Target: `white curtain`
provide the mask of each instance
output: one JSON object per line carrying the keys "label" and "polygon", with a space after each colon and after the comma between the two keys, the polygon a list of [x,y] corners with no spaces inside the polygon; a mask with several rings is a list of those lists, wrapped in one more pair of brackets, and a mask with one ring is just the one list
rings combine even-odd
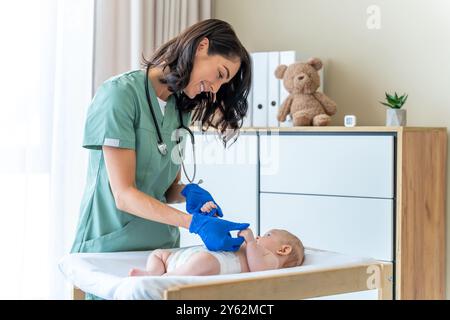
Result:
{"label": "white curtain", "polygon": [[0,157],[0,213],[1,217],[0,250],[2,256],[0,266],[0,299],[38,299],[67,298],[67,288],[57,268],[57,261],[69,251],[74,235],[85,178],[86,166],[86,153],[81,147],[84,117],[91,98],[92,80],[94,6],[92,0],[15,0],[11,1],[0,1],[0,36],[3,45],[0,51],[0,69],[2,73],[0,80],[0,136],[3,140]]}
{"label": "white curtain", "polygon": [[3,44],[0,53],[0,137],[2,141],[0,151],[0,251],[2,255],[0,266],[0,299],[59,299],[70,298],[70,285],[65,281],[57,268],[59,259],[69,252],[74,236],[85,179],[88,152],[81,147],[86,110],[98,85],[111,76],[139,66],[141,54],[149,55],[157,47],[191,24],[210,17],[211,11],[210,0],[96,0],[15,0],[11,1],[0,1],[0,38]]}
{"label": "white curtain", "polygon": [[114,75],[133,69],[140,69],[142,60],[142,53],[147,58],[161,45],[177,35],[187,27],[199,21],[211,18],[212,13],[211,0],[96,0],[95,49],[94,90],[104,81]]}

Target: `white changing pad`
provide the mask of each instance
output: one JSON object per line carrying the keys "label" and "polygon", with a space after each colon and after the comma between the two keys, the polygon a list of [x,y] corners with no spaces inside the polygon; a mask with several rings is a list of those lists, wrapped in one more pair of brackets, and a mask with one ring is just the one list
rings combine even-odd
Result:
{"label": "white changing pad", "polygon": [[163,299],[164,291],[172,287],[180,285],[247,278],[252,278],[271,275],[278,275],[286,273],[300,272],[349,266],[375,262],[375,259],[356,257],[317,249],[305,248],[305,260],[302,266],[298,267],[248,273],[208,276],[169,276],[165,277],[155,276],[128,277],[128,271],[134,267],[145,269],[146,260],[151,251],[104,253],[76,253],[65,256],[59,263],[60,270],[71,283],[85,292],[88,292],[105,299]]}

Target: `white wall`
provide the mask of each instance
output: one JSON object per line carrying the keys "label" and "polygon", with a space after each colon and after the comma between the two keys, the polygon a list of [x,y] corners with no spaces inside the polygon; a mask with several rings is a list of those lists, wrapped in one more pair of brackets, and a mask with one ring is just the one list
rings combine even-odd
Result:
{"label": "white wall", "polygon": [[[282,50],[293,50],[322,58],[326,64],[324,89],[326,93],[338,103],[338,113],[334,116],[332,125],[342,125],[344,114],[357,114],[359,125],[385,125],[385,108],[377,102],[383,98],[385,91],[407,92],[409,96],[406,107],[409,126],[425,126],[450,127],[450,1],[442,0],[392,0],[386,1],[370,0],[214,0],[214,17],[225,20],[232,24],[240,39],[249,51]],[[380,8],[380,29],[369,29],[367,25],[368,19],[374,17],[366,12],[372,4]],[[447,239],[447,297],[450,290],[450,245]],[[447,204],[450,198],[450,187],[447,191]],[[447,234],[450,230],[450,225],[447,218]]]}

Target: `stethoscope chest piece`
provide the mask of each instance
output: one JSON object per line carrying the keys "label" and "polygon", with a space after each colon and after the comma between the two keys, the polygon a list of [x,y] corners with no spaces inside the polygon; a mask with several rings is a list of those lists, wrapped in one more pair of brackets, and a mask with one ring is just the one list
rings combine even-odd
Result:
{"label": "stethoscope chest piece", "polygon": [[167,144],[163,143],[158,143],[157,146],[160,153],[164,156],[167,154]]}

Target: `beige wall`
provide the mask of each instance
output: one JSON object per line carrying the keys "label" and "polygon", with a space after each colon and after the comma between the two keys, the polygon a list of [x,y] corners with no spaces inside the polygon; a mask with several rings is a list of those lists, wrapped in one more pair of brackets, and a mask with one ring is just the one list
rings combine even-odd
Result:
{"label": "beige wall", "polygon": [[[385,91],[405,92],[410,95],[405,105],[409,126],[429,126],[450,127],[450,1],[442,0],[385,0],[232,0],[214,0],[213,17],[227,21],[232,24],[241,40],[249,51],[291,50],[322,58],[325,64],[324,86],[326,93],[338,103],[338,113],[334,116],[333,124],[342,125],[344,114],[356,114],[359,125],[385,125],[385,108],[377,102],[383,98]],[[366,23],[369,17],[366,11],[370,5],[378,5],[380,9],[381,29],[369,29]],[[447,297],[450,297],[450,246],[447,240]],[[449,201],[450,188],[448,188],[447,205]],[[450,225],[447,218],[447,233]]]}

